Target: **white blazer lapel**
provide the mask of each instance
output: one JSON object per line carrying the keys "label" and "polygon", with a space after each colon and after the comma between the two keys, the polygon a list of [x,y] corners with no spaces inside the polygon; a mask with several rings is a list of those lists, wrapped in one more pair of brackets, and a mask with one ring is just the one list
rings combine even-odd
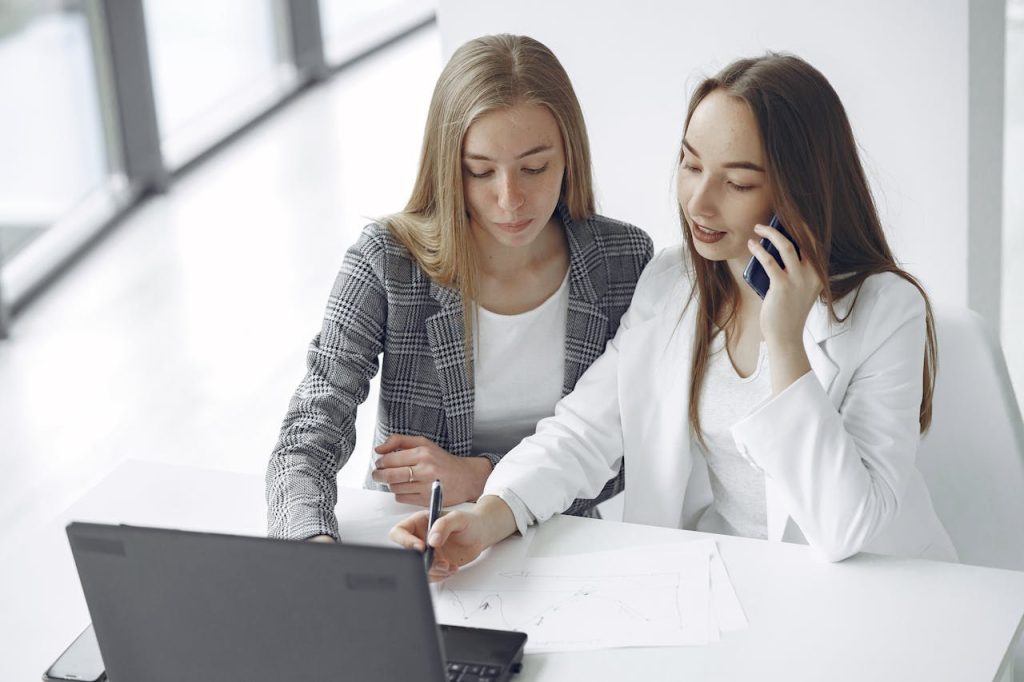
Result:
{"label": "white blazer lapel", "polygon": [[[849,296],[835,303],[836,312],[844,321],[839,323],[832,320],[827,306],[819,302],[814,305],[808,315],[804,330],[803,339],[805,349],[811,369],[821,385],[835,404],[839,398],[831,393],[839,368],[835,361],[826,353],[825,346],[827,341],[849,329],[846,319],[849,312]],[[786,501],[769,478],[766,482],[766,496],[767,530],[769,540],[778,541],[784,540],[798,542],[802,541],[802,534],[797,526],[791,522]]]}
{"label": "white blazer lapel", "polygon": [[823,344],[827,339],[845,329],[845,325],[833,323],[830,319],[827,307],[819,302],[810,311],[804,330],[803,338],[805,350],[812,370],[826,392],[830,392],[832,384],[838,372],[838,366],[826,353],[823,348]]}

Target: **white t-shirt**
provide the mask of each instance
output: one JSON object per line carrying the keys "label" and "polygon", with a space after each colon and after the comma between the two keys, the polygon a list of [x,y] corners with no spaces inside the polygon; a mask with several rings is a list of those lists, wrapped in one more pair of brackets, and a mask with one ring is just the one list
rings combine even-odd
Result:
{"label": "white t-shirt", "polygon": [[741,455],[731,433],[731,427],[749,414],[771,397],[771,381],[765,342],[760,344],[757,366],[749,377],[739,377],[724,346],[724,334],[719,333],[713,342],[702,390],[699,409],[700,422],[707,448],[699,447],[706,460],[714,500],[697,521],[695,530],[762,539],[767,537],[767,517],[764,473]]}
{"label": "white t-shirt", "polygon": [[562,396],[566,320],[568,307],[568,271],[558,290],[535,309],[516,315],[500,315],[478,306],[478,327],[475,334],[474,349],[475,391],[473,454],[492,453],[505,454],[524,438],[534,433],[538,421],[553,414],[555,405]]}

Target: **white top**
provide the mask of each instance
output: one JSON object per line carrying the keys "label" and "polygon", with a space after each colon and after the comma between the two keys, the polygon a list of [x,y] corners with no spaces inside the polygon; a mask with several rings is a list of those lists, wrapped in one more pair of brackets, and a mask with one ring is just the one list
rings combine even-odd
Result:
{"label": "white top", "polygon": [[733,365],[725,346],[725,334],[720,332],[712,342],[712,351],[706,371],[699,408],[700,424],[707,447],[699,447],[707,464],[713,500],[696,522],[696,530],[763,539],[767,537],[766,501],[764,472],[748,457],[743,456],[738,449],[731,431],[733,426],[752,413],[771,397],[771,378],[767,360],[767,345],[761,342],[756,367],[748,377],[741,377]]}
{"label": "white top", "polygon": [[478,306],[478,324],[474,346],[475,397],[472,453],[476,455],[486,453],[505,454],[526,437],[533,434],[539,421],[553,414],[555,405],[561,397],[564,380],[564,349],[569,293],[568,270],[557,291],[533,310],[514,315],[500,315]]}

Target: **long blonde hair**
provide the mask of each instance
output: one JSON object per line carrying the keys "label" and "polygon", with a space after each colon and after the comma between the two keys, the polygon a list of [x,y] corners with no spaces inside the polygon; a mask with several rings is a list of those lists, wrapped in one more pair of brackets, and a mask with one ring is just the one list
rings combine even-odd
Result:
{"label": "long blonde hair", "polygon": [[473,330],[471,309],[476,298],[476,268],[473,245],[463,191],[462,146],[469,127],[483,114],[521,104],[545,106],[553,115],[561,135],[566,162],[560,198],[575,221],[594,214],[590,150],[582,111],[565,69],[545,45],[529,37],[504,34],[475,38],[457,49],[439,76],[429,107],[417,178],[405,210],[382,219],[393,235],[408,249],[428,277],[442,286],[457,287],[462,297],[467,349],[471,348]]}
{"label": "long blonde hair", "polygon": [[[919,411],[919,428],[923,434],[931,424],[934,383],[937,369],[937,343],[930,301],[921,283],[899,266],[887,242],[859,157],[852,129],[840,99],[825,77],[811,65],[796,56],[770,53],[762,57],[736,60],[698,86],[690,101],[685,126],[702,100],[717,89],[746,103],[754,114],[763,142],[768,175],[773,185],[775,211],[825,286],[820,297],[834,321],[840,321],[833,303],[857,290],[867,277],[881,272],[891,272],[914,285],[924,299],[926,311],[926,345],[922,360],[923,390]],[[741,294],[725,263],[708,261],[698,255],[681,209],[680,216],[695,284],[688,305],[698,298],[689,406],[689,422],[700,443],[704,442],[699,419],[700,396],[714,337],[734,319]],[[680,146],[679,161],[684,157]]]}

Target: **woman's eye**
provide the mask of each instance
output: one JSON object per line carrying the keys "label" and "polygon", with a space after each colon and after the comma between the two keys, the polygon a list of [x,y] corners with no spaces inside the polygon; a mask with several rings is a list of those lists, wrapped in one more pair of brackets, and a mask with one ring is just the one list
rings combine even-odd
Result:
{"label": "woman's eye", "polygon": [[532,168],[528,167],[522,169],[528,174],[535,175],[542,173],[547,170],[548,166],[546,163],[544,166],[536,168]]}
{"label": "woman's eye", "polygon": [[684,163],[683,165],[683,169],[689,172],[693,173],[700,172],[700,169],[692,164]]}
{"label": "woman's eye", "polygon": [[734,182],[727,183],[735,190],[740,192],[744,192],[753,189],[753,186],[745,185],[738,184]]}
{"label": "woman's eye", "polygon": [[493,171],[485,171],[477,173],[466,167],[466,171],[468,175],[474,178],[484,178],[489,176],[493,174]]}

